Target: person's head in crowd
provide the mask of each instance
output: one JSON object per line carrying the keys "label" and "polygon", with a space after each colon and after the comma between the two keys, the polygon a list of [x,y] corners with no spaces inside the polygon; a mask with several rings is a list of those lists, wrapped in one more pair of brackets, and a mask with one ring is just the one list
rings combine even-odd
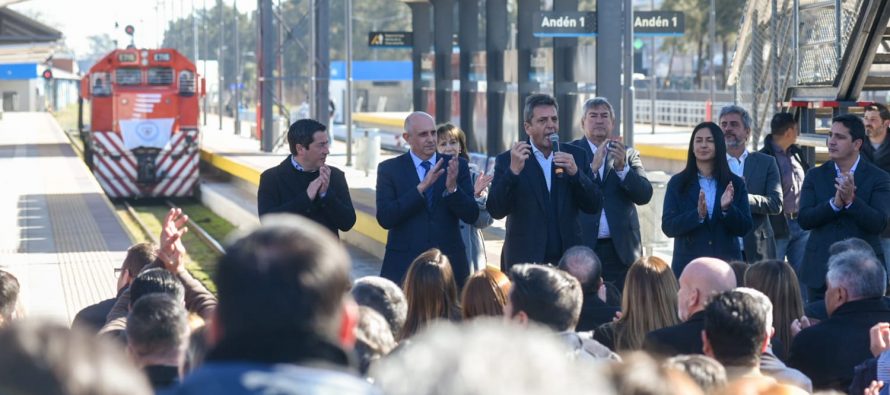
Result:
{"label": "person's head in crowd", "polygon": [[184,288],[180,281],[171,273],[165,269],[161,268],[151,268],[139,273],[130,285],[130,307],[134,306],[137,301],[144,296],[155,293],[161,293],[166,294],[175,300],[184,303],[184,297],[185,293]]}
{"label": "person's head in crowd", "polygon": [[581,245],[571,247],[565,252],[559,262],[559,269],[564,270],[576,278],[579,282],[585,295],[590,294],[595,294],[603,283],[602,274],[602,264],[599,258],[593,250],[586,246]]}
{"label": "person's head in crowd", "polygon": [[[174,367],[179,374],[188,345],[189,333],[187,313],[182,303],[165,294],[159,293],[153,293],[140,298],[133,306],[127,317],[126,333],[127,341],[127,349],[136,364],[141,367],[158,366]],[[149,378],[156,390],[168,387],[179,380],[160,382],[160,378]]]}
{"label": "person's head in crowd", "polygon": [[736,105],[724,106],[720,111],[719,116],[719,125],[724,132],[725,136],[728,153],[735,157],[740,157],[742,153],[746,149],[751,130],[752,119],[747,110],[740,106]]}
{"label": "person's head in crowd", "polygon": [[267,363],[293,362],[295,354],[303,354],[307,344],[324,344],[348,350],[352,348],[354,341],[354,328],[357,318],[357,307],[349,295],[350,281],[350,259],[344,248],[324,227],[302,216],[286,214],[273,214],[265,217],[262,225],[230,245],[218,263],[215,279],[219,301],[215,319],[210,320],[208,328],[212,349],[208,357],[225,353],[229,360],[247,360]]}
{"label": "person's head in crowd", "polygon": [[0,328],[8,325],[17,317],[20,289],[20,284],[17,278],[7,271],[0,270]]}
{"label": "person's head in crowd", "polygon": [[790,329],[791,323],[805,314],[797,276],[791,265],[784,261],[774,260],[764,260],[751,265],[745,276],[744,286],[758,290],[767,296],[771,302],[773,307],[772,315],[776,338],[780,340],[782,355],[788,355],[793,336]]}
{"label": "person's head in crowd", "polygon": [[842,114],[832,118],[831,128],[827,143],[829,150],[829,157],[836,162],[841,161],[855,161],[867,139],[864,123],[858,116],[851,114]]}
{"label": "person's head in crowd", "polygon": [[702,122],[694,127],[689,143],[686,166],[680,173],[682,178],[681,191],[691,187],[698,188],[698,176],[703,168],[711,169],[711,174],[717,182],[719,190],[723,190],[731,180],[731,171],[726,160],[727,148],[723,131],[718,125],[712,122]]}
{"label": "person's head in crowd", "polygon": [[0,394],[29,395],[60,394],[69,395],[147,395],[153,393],[144,375],[128,358],[118,345],[80,330],[71,330],[65,326],[40,320],[18,320],[0,333]]}
{"label": "person's head in crowd", "polygon": [[524,121],[523,127],[531,143],[538,149],[549,153],[553,148],[548,136],[559,132],[558,103],[555,98],[547,94],[542,94],[538,93],[527,96],[524,103],[523,113]]}
{"label": "person's head in crowd", "polygon": [[677,299],[678,283],[669,265],[663,260],[654,256],[647,256],[639,259],[630,266],[625,281],[621,308],[622,316],[615,324],[615,338],[614,343],[616,350],[635,350],[641,348],[646,334],[652,331],[677,324]]}
{"label": "person's head in crowd", "polygon": [[872,139],[882,141],[886,136],[887,130],[890,125],[890,112],[885,105],[878,103],[874,103],[865,107],[864,115],[863,119],[867,135]]}
{"label": "person's head in crowd", "polygon": [[207,334],[207,325],[193,329],[189,336],[188,347],[186,350],[185,357],[182,367],[181,376],[185,376],[189,373],[195,370],[202,365],[208,351]]}
{"label": "person's head in crowd", "polygon": [[734,260],[727,263],[732,267],[736,280],[736,285],[740,287],[744,285],[745,274],[749,268],[748,263],[738,260]]}
{"label": "person's head in crowd", "polygon": [[731,267],[725,261],[715,258],[704,257],[692,260],[684,269],[679,279],[678,302],[678,316],[682,321],[686,321],[694,314],[703,310],[707,304],[710,297],[718,293],[730,290],[736,287],[735,275]]}
{"label": "person's head in crowd", "polygon": [[770,134],[772,142],[780,147],[784,150],[797,142],[798,134],[797,122],[796,121],[791,113],[783,112],[779,112],[774,114],[773,118],[771,119],[770,126],[771,127]]}
{"label": "person's head in crowd", "polygon": [[329,138],[326,132],[326,126],[316,120],[310,119],[300,119],[292,124],[289,128],[287,135],[288,145],[293,158],[307,171],[316,171],[320,168],[325,165],[326,158],[329,153]]}
{"label": "person's head in crowd", "polygon": [[147,266],[154,262],[157,258],[157,247],[152,243],[145,242],[135,244],[128,248],[126,256],[119,270],[117,282],[117,290],[119,291],[130,285],[139,273]]}
{"label": "person's head in crowd", "polygon": [[409,144],[411,151],[418,157],[423,160],[428,160],[436,153],[437,145],[437,141],[435,121],[431,115],[425,112],[417,111],[408,115],[404,122],[404,132],[402,136],[405,141]]}
{"label": "person's head in crowd", "polygon": [[460,309],[456,284],[450,262],[447,256],[437,249],[433,248],[419,255],[411,264],[405,277],[403,288],[408,304],[407,316],[406,321],[399,336],[399,340],[409,338],[434,320],[440,319],[455,320],[460,318]]}
{"label": "person's head in crowd", "polygon": [[725,366],[759,368],[760,355],[767,349],[772,331],[771,303],[765,295],[751,288],[738,288],[733,290],[722,292],[714,296],[705,308],[704,321],[704,328],[702,335],[704,353],[720,362]]}
{"label": "person's head in crowd", "polygon": [[564,344],[546,330],[534,325],[525,328],[506,324],[498,320],[482,317],[460,325],[444,322],[438,323],[412,339],[410,347],[399,349],[372,367],[371,376],[387,395],[478,395],[518,395],[551,394],[569,395],[592,394],[610,395],[614,393],[602,374],[599,366],[579,362],[569,358]]}
{"label": "person's head in crowd", "polygon": [[[796,386],[777,382],[774,379],[766,377],[743,377],[730,382],[720,394],[733,395],[806,395],[810,393]],[[832,390],[824,391],[817,391],[813,394],[820,395],[842,395],[842,393]]]}
{"label": "person's head in crowd", "polygon": [[454,156],[458,156],[469,161],[469,156],[468,152],[466,135],[460,128],[450,123],[446,123],[437,127],[436,131],[437,141],[437,152],[440,154]]}
{"label": "person's head in crowd", "polygon": [[504,311],[506,318],[524,325],[533,322],[544,325],[557,332],[573,331],[579,319],[583,298],[580,283],[572,276],[566,272],[553,267],[535,264],[521,264],[512,266],[509,275],[512,283],[511,290]]}
{"label": "person's head in crowd", "polygon": [[506,275],[498,269],[490,267],[486,267],[470,276],[462,291],[461,298],[462,318],[465,320],[480,316],[503,316],[504,310],[510,290],[511,285],[510,281]]}
{"label": "person's head in crowd", "polygon": [[709,394],[715,393],[727,385],[727,377],[725,367],[714,359],[705,355],[695,354],[693,355],[681,355],[670,358],[664,362],[667,367],[685,373],[701,388],[704,393]]}
{"label": "person's head in crowd", "polygon": [[875,256],[875,251],[871,245],[863,239],[855,237],[851,237],[846,239],[835,242],[829,247],[829,254],[833,256],[846,251],[858,251]]}
{"label": "person's head in crowd", "polygon": [[614,389],[619,394],[648,395],[688,395],[703,394],[699,385],[683,372],[669,368],[659,363],[645,352],[632,352],[623,356],[623,363],[609,365],[607,373]]}
{"label": "person's head in crowd", "polygon": [[613,108],[606,97],[594,97],[586,101],[583,106],[583,115],[581,121],[582,130],[588,140],[600,148],[606,139],[612,137],[615,123],[615,116]]}
{"label": "person's head in crowd", "polygon": [[359,306],[359,319],[355,329],[356,341],[354,351],[359,361],[359,370],[361,374],[366,375],[370,367],[373,363],[389,354],[396,346],[396,342],[389,327],[388,323],[384,317],[372,308],[365,306]]}
{"label": "person's head in crowd", "polygon": [[394,337],[397,338],[403,327],[407,316],[407,301],[403,291],[397,284],[390,280],[379,276],[368,276],[357,279],[354,283],[351,292],[352,296],[359,306],[367,306],[375,310],[385,318],[389,324]]}
{"label": "person's head in crowd", "polygon": [[883,266],[873,255],[864,252],[851,250],[830,257],[828,263],[828,271],[826,277],[825,305],[829,317],[840,307],[846,303],[865,299],[881,297],[885,294],[887,283]]}

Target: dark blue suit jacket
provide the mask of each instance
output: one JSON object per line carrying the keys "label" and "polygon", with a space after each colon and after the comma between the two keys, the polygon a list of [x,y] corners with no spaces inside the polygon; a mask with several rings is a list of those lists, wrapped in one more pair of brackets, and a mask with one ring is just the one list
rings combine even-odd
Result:
{"label": "dark blue suit jacket", "polygon": [[[593,214],[587,214],[581,213],[579,218],[582,228],[584,243],[593,250],[596,246],[600,226],[601,212],[605,210],[611,238],[616,251],[624,266],[629,266],[643,255],[639,221],[636,205],[645,205],[652,199],[653,189],[648,179],[637,151],[628,147],[626,155],[626,166],[631,167],[622,181],[614,169],[607,166],[604,170],[604,178],[600,178],[597,172],[593,174],[600,186],[603,194],[603,202],[602,209]],[[570,143],[582,149],[589,155],[588,166],[592,160],[593,152],[587,139],[583,137]]]}
{"label": "dark blue suit jacket", "polygon": [[871,245],[879,259],[883,256],[879,238],[886,225],[890,211],[890,175],[863,158],[859,163],[853,175],[856,188],[854,201],[849,208],[836,212],[830,207],[829,200],[834,198],[836,192],[835,183],[836,174],[834,161],[830,161],[808,171],[804,179],[799,206],[799,223],[802,228],[811,231],[807,245],[800,274],[800,280],[810,288],[821,288],[825,283],[830,245],[837,241],[853,237],[861,238]]}
{"label": "dark blue suit jacket", "polygon": [[712,216],[700,223],[697,209],[700,189],[697,179],[685,191],[681,191],[681,177],[675,174],[670,180],[667,187],[662,218],[662,231],[669,237],[675,238],[672,262],[672,269],[678,278],[687,264],[692,260],[699,257],[713,257],[725,260],[741,260],[742,252],[738,238],[744,236],[752,227],[752,219],[748,201],[748,192],[741,178],[731,174],[734,190],[733,203],[724,215],[720,207],[720,199],[726,187],[717,185]]}
{"label": "dark blue suit jacket", "polygon": [[381,276],[401,285],[404,276],[413,260],[419,255],[430,248],[439,248],[449,259],[458,285],[462,285],[469,275],[466,251],[460,235],[459,222],[474,223],[479,213],[478,207],[473,197],[473,190],[467,161],[459,157],[458,190],[454,193],[444,196],[449,156],[439,155],[444,161],[441,168],[446,170],[432,186],[433,203],[431,209],[427,208],[426,200],[416,189],[420,180],[409,152],[382,162],[378,165],[376,193],[376,218],[382,227],[389,230]]}
{"label": "dark blue suit jacket", "polygon": [[[558,218],[550,218],[550,209],[546,204],[549,194],[541,166],[533,155],[529,156],[523,169],[518,176],[510,171],[511,152],[507,151],[497,156],[494,175],[487,202],[487,209],[491,216],[497,219],[507,217],[506,226],[506,233],[501,256],[501,266],[505,271],[514,264],[523,263],[542,263],[545,258],[548,221],[558,221],[563,251],[573,246],[582,244],[581,228],[577,218],[579,210],[589,213],[598,213],[602,203],[602,195],[598,186],[593,182],[588,159],[584,151],[569,144],[560,144],[561,150],[573,155],[578,171],[575,176],[556,177],[553,173],[551,180],[552,189],[559,189],[557,207]],[[551,172],[557,167],[553,166]]]}

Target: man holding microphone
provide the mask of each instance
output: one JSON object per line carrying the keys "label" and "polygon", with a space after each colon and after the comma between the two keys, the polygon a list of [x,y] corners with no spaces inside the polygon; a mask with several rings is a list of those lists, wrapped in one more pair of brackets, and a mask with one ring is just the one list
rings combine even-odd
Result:
{"label": "man holding microphone", "polygon": [[566,249],[582,243],[581,227],[578,221],[578,210],[591,214],[598,213],[602,203],[602,195],[598,186],[594,181],[587,156],[583,150],[568,144],[558,144],[558,108],[554,97],[542,94],[533,94],[526,99],[524,109],[524,127],[529,140],[514,143],[510,149],[496,157],[495,171],[486,207],[493,218],[499,219],[507,217],[506,234],[501,256],[501,267],[504,272],[516,263],[557,263]]}

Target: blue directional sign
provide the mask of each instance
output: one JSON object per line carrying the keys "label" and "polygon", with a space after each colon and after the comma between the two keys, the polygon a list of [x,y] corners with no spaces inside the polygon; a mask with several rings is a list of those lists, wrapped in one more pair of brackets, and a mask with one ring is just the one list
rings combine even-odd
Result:
{"label": "blue directional sign", "polygon": [[539,12],[534,14],[534,22],[533,35],[536,37],[571,37],[592,36],[596,36],[596,16],[595,12]]}

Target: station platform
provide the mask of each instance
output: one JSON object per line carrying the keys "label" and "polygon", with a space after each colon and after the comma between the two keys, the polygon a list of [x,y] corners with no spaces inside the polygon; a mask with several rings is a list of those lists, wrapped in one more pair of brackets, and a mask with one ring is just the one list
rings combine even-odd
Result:
{"label": "station platform", "polygon": [[[272,153],[261,153],[259,141],[249,136],[249,131],[242,127],[242,135],[235,135],[233,119],[225,117],[221,126],[217,115],[208,116],[207,125],[202,130],[201,158],[204,166],[225,173],[236,182],[203,182],[202,187],[202,199],[204,204],[237,226],[252,226],[258,222],[256,210],[256,193],[261,172],[277,165],[289,154],[286,144]],[[382,262],[388,232],[378,224],[376,218],[376,166],[368,172],[346,165],[346,144],[341,141],[334,141],[326,163],[345,172],[357,218],[355,226],[348,232],[341,232],[341,240],[364,251]],[[500,254],[505,234],[505,220],[500,220],[483,230],[488,264],[497,265],[500,261]],[[671,151],[680,150],[667,142],[682,141],[683,165],[688,146],[689,130],[683,136],[679,130],[669,130],[655,135],[665,143],[652,145],[659,147],[665,156],[675,154]],[[671,254],[670,243],[666,242],[651,251],[656,255],[670,261]],[[390,151],[382,151],[380,162],[398,154]],[[659,213],[662,202],[653,200],[652,205],[658,205]],[[651,169],[648,159],[644,159],[647,171]],[[388,120],[391,125],[395,125],[395,120]]]}
{"label": "station platform", "polygon": [[6,112],[0,122],[0,168],[5,176],[0,204],[0,267],[16,276],[21,286],[20,303],[25,315],[46,317],[70,324],[77,312],[84,307],[115,295],[116,280],[114,269],[119,267],[132,243],[106,196],[86,166],[75,153],[64,133],[49,113]]}

